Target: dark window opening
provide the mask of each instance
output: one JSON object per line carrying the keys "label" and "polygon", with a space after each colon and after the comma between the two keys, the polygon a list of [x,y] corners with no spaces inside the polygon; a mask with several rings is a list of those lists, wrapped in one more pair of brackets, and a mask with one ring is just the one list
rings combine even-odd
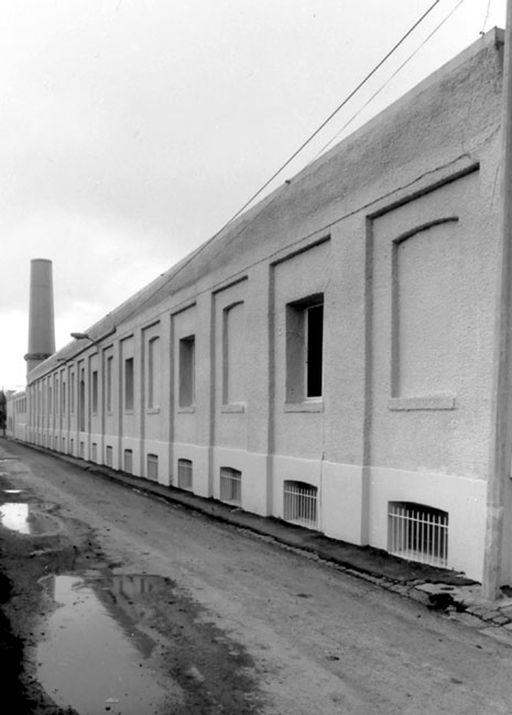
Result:
{"label": "dark window opening", "polygon": [[193,406],[195,399],[195,340],[193,335],[179,340],[179,407]]}
{"label": "dark window opening", "polygon": [[125,360],[125,410],[133,410],[134,406],[134,362],[133,358],[129,358]]}
{"label": "dark window opening", "polygon": [[79,383],[79,431],[85,431],[85,382],[82,378]]}
{"label": "dark window opening", "polygon": [[92,375],[92,413],[97,415],[98,407],[98,372],[93,370]]}
{"label": "dark window opening", "polygon": [[306,314],[306,397],[322,397],[323,375],[323,305],[317,305],[307,309]]}
{"label": "dark window opening", "polygon": [[113,357],[107,357],[107,411],[110,412],[112,411],[112,395],[113,373]]}
{"label": "dark window opening", "polygon": [[286,402],[291,403],[300,403],[307,399],[314,399],[321,398],[323,393],[323,367],[324,307],[322,294],[316,294],[300,301],[288,304],[286,308]]}

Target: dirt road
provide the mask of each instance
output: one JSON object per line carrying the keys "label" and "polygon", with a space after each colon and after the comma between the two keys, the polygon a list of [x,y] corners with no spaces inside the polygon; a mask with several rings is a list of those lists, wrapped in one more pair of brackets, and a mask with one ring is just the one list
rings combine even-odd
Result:
{"label": "dirt road", "polygon": [[[1,501],[12,506],[13,524],[0,527],[0,568],[14,584],[10,598],[4,581],[4,610],[12,622],[10,654],[25,646],[25,669],[23,698],[33,704],[18,712],[59,713],[68,705],[83,713],[249,713],[282,715],[404,713],[512,713],[512,649],[442,616],[263,539],[143,495],[23,446],[1,441],[7,459],[0,461]],[[34,533],[20,533],[12,526],[24,503],[32,510],[26,522]],[[124,663],[122,673],[114,675],[112,661]]]}

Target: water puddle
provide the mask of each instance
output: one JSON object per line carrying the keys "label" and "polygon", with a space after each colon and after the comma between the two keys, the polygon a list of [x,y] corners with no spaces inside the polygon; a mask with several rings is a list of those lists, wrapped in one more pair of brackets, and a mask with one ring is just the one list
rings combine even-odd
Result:
{"label": "water puddle", "polygon": [[175,700],[181,700],[179,685],[167,682],[162,685],[162,679],[147,661],[155,646],[154,641],[134,627],[133,622],[120,607],[119,601],[125,599],[129,602],[147,588],[152,588],[152,577],[114,577],[107,582],[97,579],[88,580],[76,575],[47,576],[42,582],[57,606],[45,625],[45,638],[37,648],[37,677],[42,686],[60,707],[73,707],[81,715],[94,715],[105,712],[127,715],[136,715],[169,712],[165,707],[170,696]]}
{"label": "water puddle", "polygon": [[[34,508],[30,504],[21,502],[9,502],[0,504],[0,524],[4,527],[22,534],[39,535],[56,531],[56,522],[49,516],[41,513]],[[16,493],[16,489],[14,491],[10,493]]]}
{"label": "water puddle", "polygon": [[29,505],[26,503],[8,503],[0,505],[0,523],[5,527],[23,534],[28,534],[32,533],[31,529],[31,525],[29,521]]}

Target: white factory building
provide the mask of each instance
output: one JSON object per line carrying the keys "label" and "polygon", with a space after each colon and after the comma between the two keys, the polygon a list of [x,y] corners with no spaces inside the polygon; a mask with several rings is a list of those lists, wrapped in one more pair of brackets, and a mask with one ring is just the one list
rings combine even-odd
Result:
{"label": "white factory building", "polygon": [[[486,529],[498,250],[500,142],[503,36],[494,29],[186,258],[57,352],[45,340],[51,331],[44,316],[34,318],[29,347],[27,391],[9,400],[9,432],[17,439],[229,503],[262,516],[275,516],[354,544],[369,545],[409,558],[465,572],[469,577],[482,581]],[[50,263],[33,261],[34,304],[52,315]],[[508,546],[501,579],[512,581],[512,554]]]}

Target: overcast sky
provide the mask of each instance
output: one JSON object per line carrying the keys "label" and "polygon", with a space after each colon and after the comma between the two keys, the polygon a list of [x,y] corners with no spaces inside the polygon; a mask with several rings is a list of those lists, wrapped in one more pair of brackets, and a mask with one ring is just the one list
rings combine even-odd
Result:
{"label": "overcast sky", "polygon": [[[323,120],[434,0],[60,0],[0,0],[0,225],[2,252],[0,291],[0,387],[13,388],[24,385],[28,323],[29,259],[48,258],[53,261],[57,349],[69,342],[70,331],[82,331],[216,232]],[[505,24],[505,0],[466,0],[340,139],[478,38],[481,31]],[[443,0],[396,54],[271,188],[306,165],[460,1]]]}

